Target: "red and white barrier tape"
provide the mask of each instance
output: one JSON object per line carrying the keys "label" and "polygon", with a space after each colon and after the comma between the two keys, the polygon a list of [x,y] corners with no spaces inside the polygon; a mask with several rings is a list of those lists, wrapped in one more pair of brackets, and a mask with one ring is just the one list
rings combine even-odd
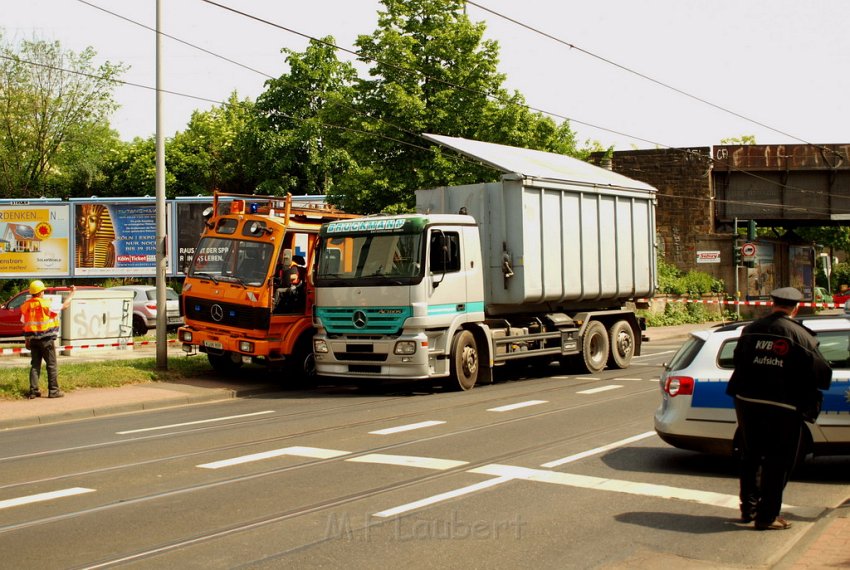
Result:
{"label": "red and white barrier tape", "polygon": [[[124,343],[111,343],[97,344],[75,345],[56,346],[56,351],[83,350],[87,349],[104,348],[129,347],[151,345],[155,345],[157,341],[145,341],[135,342],[131,341]],[[30,354],[29,350],[23,347],[18,348],[8,348],[0,349],[0,355],[17,354]],[[169,339],[165,343],[176,343],[177,339]]]}
{"label": "red and white barrier tape", "polygon": [[[721,305],[756,306],[773,306],[773,301],[747,301],[725,300],[701,299],[667,299],[667,302],[680,303],[714,304]],[[844,304],[828,303],[801,302],[797,304],[802,307],[829,308],[844,308]],[[643,303],[647,303],[651,301],[650,299],[638,299],[637,301]]]}

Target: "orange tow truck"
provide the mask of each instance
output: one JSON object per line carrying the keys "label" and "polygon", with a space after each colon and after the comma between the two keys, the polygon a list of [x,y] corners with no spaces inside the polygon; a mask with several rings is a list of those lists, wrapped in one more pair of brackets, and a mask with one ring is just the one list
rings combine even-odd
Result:
{"label": "orange tow truck", "polygon": [[204,229],[184,281],[182,296],[185,323],[178,331],[178,338],[187,354],[205,353],[214,370],[231,373],[247,361],[286,368],[287,379],[304,382],[314,374],[312,349],[314,292],[308,274],[319,230],[323,223],[355,216],[327,206],[295,205],[291,195],[284,197],[224,193],[216,191],[213,198],[213,206],[204,212]]}

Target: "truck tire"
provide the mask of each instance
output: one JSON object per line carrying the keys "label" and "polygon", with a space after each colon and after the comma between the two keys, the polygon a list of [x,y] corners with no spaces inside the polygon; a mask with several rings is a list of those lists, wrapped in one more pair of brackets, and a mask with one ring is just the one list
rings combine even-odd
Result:
{"label": "truck tire", "polygon": [[633,330],[627,321],[621,320],[612,325],[608,330],[610,348],[610,355],[608,359],[608,367],[613,368],[624,369],[629,367],[634,351],[635,340]]}
{"label": "truck tire", "polygon": [[207,353],[207,357],[210,364],[216,372],[223,374],[229,374],[234,372],[240,368],[243,362],[240,355],[228,352],[219,355]]}
{"label": "truck tire", "polygon": [[314,384],[316,379],[316,371],[315,360],[312,348],[312,336],[301,339],[297,342],[290,357],[290,365],[286,369],[288,374],[299,385],[306,386]]}
{"label": "truck tire", "polygon": [[602,323],[598,321],[592,321],[587,326],[582,341],[582,361],[587,372],[592,373],[597,373],[604,369],[609,356],[609,340],[608,333]]}
{"label": "truck tire", "polygon": [[479,356],[476,342],[473,334],[470,331],[464,330],[457,333],[452,340],[450,369],[451,378],[455,384],[451,387],[464,392],[473,388],[477,380],[479,369]]}

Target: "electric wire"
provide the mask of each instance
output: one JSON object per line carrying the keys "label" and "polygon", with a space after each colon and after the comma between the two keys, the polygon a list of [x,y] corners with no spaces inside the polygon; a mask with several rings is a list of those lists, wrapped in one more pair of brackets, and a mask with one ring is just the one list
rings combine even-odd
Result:
{"label": "electric wire", "polygon": [[[624,136],[676,151],[694,154],[715,163],[727,165],[730,169],[782,188],[820,196],[847,198],[847,196],[832,194],[800,187],[790,186],[733,166],[711,156],[700,155],[690,149],[680,149],[618,131],[612,130],[531,106],[521,105],[532,111]],[[203,2],[271,26],[357,57],[383,64],[407,73],[412,73],[427,79],[440,82],[448,86],[495,98],[492,94],[477,91],[394,64],[365,56],[360,53],[224,5],[212,0],[200,0]],[[721,199],[715,198],[684,197],[686,198],[720,203],[757,206],[770,209],[781,209],[826,214],[834,211],[790,206],[772,203]],[[376,137],[424,151],[430,151],[431,148],[374,132],[321,122],[321,126],[353,132],[367,136]],[[272,79],[275,78],[264,72],[171,35],[160,32],[163,36],[222,60]],[[78,2],[144,28],[155,33],[156,29],[96,5],[86,0],[78,0]],[[12,58],[0,55],[6,59],[13,59],[21,62],[73,73],[97,79],[103,79],[97,75],[59,68],[54,66]],[[421,139],[421,135],[349,107],[350,109],[367,118],[381,122],[404,133]],[[228,103],[204,97],[167,90],[161,90],[165,93],[220,105]],[[117,79],[112,79],[115,83],[156,91],[155,87]],[[453,157],[469,163],[482,164],[463,155],[443,154],[448,158]],[[281,112],[281,115],[291,120],[303,122],[307,120]],[[316,94],[325,93],[300,89],[305,93]],[[486,9],[472,2],[468,2],[480,8]]]}

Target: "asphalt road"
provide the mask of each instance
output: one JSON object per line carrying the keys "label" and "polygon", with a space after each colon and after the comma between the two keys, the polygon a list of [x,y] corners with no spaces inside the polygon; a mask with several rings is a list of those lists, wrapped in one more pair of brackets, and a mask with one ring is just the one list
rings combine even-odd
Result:
{"label": "asphalt road", "polygon": [[217,403],[0,432],[0,567],[15,568],[373,568],[378,567],[561,568],[730,567],[771,565],[781,558],[820,516],[846,499],[850,458],[821,458],[807,463],[784,494],[793,528],[783,532],[758,532],[734,522],[737,515],[737,481],[733,461],[672,449],[652,433],[652,415],[659,401],[657,380],[661,362],[668,360],[681,340],[650,344],[630,369],[591,375],[565,374],[555,366],[535,377],[503,374],[496,384],[458,393],[404,386],[372,390],[349,386],[325,386],[312,391],[288,391]]}

